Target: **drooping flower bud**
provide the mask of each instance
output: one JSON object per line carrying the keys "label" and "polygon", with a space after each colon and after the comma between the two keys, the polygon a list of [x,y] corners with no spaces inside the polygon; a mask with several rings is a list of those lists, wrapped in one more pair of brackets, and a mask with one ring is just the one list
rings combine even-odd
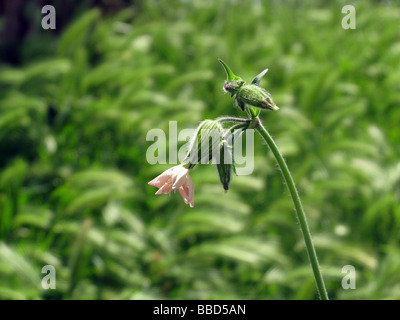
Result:
{"label": "drooping flower bud", "polygon": [[208,163],[217,154],[222,138],[223,130],[222,126],[219,121],[211,120],[203,120],[198,127],[189,144],[188,152],[183,162],[184,164],[188,164],[189,169],[193,168],[196,164],[201,163]]}
{"label": "drooping flower bud", "polygon": [[232,172],[234,168],[233,155],[233,146],[228,143],[227,140],[223,139],[220,146],[220,153],[219,162],[217,165],[217,167],[221,183],[222,184],[225,191],[229,190],[229,184],[231,180],[231,178]]}

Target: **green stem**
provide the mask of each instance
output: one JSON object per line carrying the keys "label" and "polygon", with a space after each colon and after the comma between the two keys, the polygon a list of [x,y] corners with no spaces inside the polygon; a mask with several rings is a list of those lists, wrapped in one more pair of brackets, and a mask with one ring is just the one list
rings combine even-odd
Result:
{"label": "green stem", "polygon": [[216,121],[225,122],[234,122],[245,123],[249,123],[253,120],[249,119],[246,119],[234,117],[220,117],[216,119]]}
{"label": "green stem", "polygon": [[329,300],[319,265],[316,252],[314,246],[304,210],[302,206],[300,197],[298,193],[293,179],[285,161],[274,141],[259,119],[255,117],[256,125],[256,129],[266,142],[274,155],[289,189],[295,208],[304,239],[306,247],[319,293],[321,300]]}

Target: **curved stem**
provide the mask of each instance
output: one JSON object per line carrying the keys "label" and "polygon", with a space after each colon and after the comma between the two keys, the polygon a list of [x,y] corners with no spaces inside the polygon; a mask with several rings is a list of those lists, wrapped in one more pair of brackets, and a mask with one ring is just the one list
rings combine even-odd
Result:
{"label": "curved stem", "polygon": [[256,129],[266,142],[274,155],[289,189],[295,208],[304,239],[309,258],[311,264],[319,294],[321,300],[329,300],[328,296],[320,269],[315,249],[313,243],[311,234],[308,225],[305,213],[302,206],[300,197],[298,193],[293,179],[285,161],[274,141],[259,119],[256,117]]}
{"label": "curved stem", "polygon": [[245,123],[249,123],[253,120],[250,119],[248,119],[233,117],[220,117],[215,120],[222,122],[236,122]]}

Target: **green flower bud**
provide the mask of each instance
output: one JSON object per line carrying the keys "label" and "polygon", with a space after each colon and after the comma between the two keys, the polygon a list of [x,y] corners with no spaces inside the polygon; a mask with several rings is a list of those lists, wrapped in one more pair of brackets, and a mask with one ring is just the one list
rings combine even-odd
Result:
{"label": "green flower bud", "polygon": [[244,111],[244,105],[247,104],[259,108],[272,110],[275,111],[280,109],[273,101],[270,95],[265,89],[253,84],[247,85],[247,84],[240,87],[237,92],[235,97],[238,106]]}
{"label": "green flower bud", "polygon": [[207,163],[211,160],[213,156],[217,154],[219,147],[221,143],[223,131],[222,125],[218,121],[212,120],[203,120],[198,127],[189,144],[188,152],[183,162],[189,169],[193,168],[196,164],[201,163]]}
{"label": "green flower bud", "polygon": [[244,112],[246,104],[255,107],[263,109],[273,110],[275,111],[279,109],[273,101],[271,95],[263,88],[259,86],[260,81],[266,73],[268,69],[263,70],[260,74],[256,76],[250,84],[246,84],[244,80],[237,76],[233,74],[229,67],[220,59],[219,60],[223,66],[227,74],[227,79],[223,88],[225,92],[229,92],[235,99],[237,106],[241,108]]}
{"label": "green flower bud", "polygon": [[233,80],[231,81],[225,81],[225,83],[223,89],[225,92],[229,92],[231,95],[232,98],[238,91],[245,83],[246,82],[242,80],[236,81],[237,80]]}
{"label": "green flower bud", "polygon": [[229,184],[231,180],[232,170],[234,169],[233,154],[233,147],[230,145],[228,143],[225,139],[223,139],[220,146],[220,160],[217,166],[218,171],[221,183],[222,184],[225,191],[229,190]]}

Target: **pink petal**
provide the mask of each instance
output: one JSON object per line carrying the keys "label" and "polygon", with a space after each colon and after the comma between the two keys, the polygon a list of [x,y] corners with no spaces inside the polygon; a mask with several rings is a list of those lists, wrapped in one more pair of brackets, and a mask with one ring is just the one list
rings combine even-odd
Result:
{"label": "pink petal", "polygon": [[189,176],[188,173],[188,169],[186,169],[182,167],[182,169],[178,172],[176,177],[173,180],[173,189],[177,189],[181,187],[187,180]]}
{"label": "pink petal", "polygon": [[192,188],[187,187],[187,192],[189,195],[188,202],[186,203],[190,204],[190,207],[194,207],[194,195],[192,190],[190,189]]}
{"label": "pink petal", "polygon": [[194,184],[190,177],[189,176],[188,185],[189,192],[188,190],[189,196],[189,200],[192,201],[194,200]]}
{"label": "pink petal", "polygon": [[169,193],[172,191],[172,187],[169,183],[165,184],[155,193],[156,195],[160,194],[164,194]]}
{"label": "pink petal", "polygon": [[159,188],[163,185],[164,185],[168,178],[169,177],[162,177],[162,175],[161,175],[159,176],[158,176],[149,182],[148,183],[148,184],[156,187]]}
{"label": "pink petal", "polygon": [[176,168],[177,167],[173,167],[168,169],[152,180],[147,184],[154,186],[158,188],[162,187],[171,177],[173,174]]}
{"label": "pink petal", "polygon": [[148,182],[148,184],[156,187],[159,188],[161,185],[158,180],[154,179],[152,181]]}
{"label": "pink petal", "polygon": [[184,189],[184,187],[183,189],[182,187],[178,189],[185,203],[188,204],[189,198],[188,200],[188,195]]}

